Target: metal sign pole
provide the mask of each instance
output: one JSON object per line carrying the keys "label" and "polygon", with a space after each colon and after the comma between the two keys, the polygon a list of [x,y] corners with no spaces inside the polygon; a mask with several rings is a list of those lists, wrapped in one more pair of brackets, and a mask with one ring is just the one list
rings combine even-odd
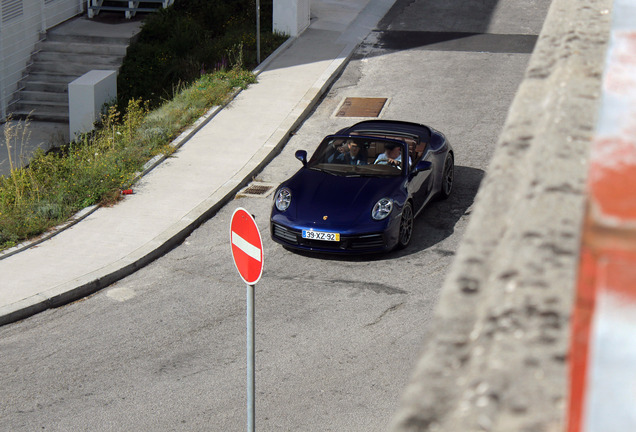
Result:
{"label": "metal sign pole", "polygon": [[255,343],[254,332],[255,328],[254,319],[255,315],[254,311],[254,285],[247,284],[247,403],[248,419],[247,428],[248,432],[254,432],[255,428],[255,371]]}
{"label": "metal sign pole", "polygon": [[256,34],[257,50],[257,64],[260,64],[260,11],[260,1],[256,0],[256,30],[257,36]]}

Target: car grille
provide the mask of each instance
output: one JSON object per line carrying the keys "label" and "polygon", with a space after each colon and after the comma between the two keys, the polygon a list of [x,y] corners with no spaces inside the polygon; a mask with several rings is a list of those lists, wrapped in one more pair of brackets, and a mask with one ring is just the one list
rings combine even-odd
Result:
{"label": "car grille", "polygon": [[273,224],[273,235],[278,238],[286,242],[293,244],[298,244],[298,233],[281,226],[277,224]]}
{"label": "car grille", "polygon": [[385,247],[384,235],[380,234],[371,234],[357,237],[353,237],[349,238],[350,246],[351,249],[357,249],[378,248]]}
{"label": "car grille", "polygon": [[273,236],[285,243],[291,245],[324,250],[332,250],[336,251],[347,250],[355,250],[359,251],[380,249],[386,247],[386,243],[383,234],[379,233],[357,236],[345,236],[341,235],[339,242],[332,242],[316,240],[303,239],[300,231],[296,230],[292,230],[277,224],[273,224],[272,228]]}

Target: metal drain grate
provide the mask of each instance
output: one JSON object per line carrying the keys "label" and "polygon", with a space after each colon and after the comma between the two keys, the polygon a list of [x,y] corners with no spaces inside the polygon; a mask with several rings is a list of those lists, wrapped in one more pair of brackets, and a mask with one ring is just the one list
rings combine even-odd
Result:
{"label": "metal drain grate", "polygon": [[387,102],[387,98],[374,98],[352,97],[346,97],[337,112],[335,117],[378,117]]}
{"label": "metal drain grate", "polygon": [[237,198],[242,197],[258,197],[267,196],[271,192],[275,185],[264,183],[257,182],[253,182],[245,188],[238,192]]}

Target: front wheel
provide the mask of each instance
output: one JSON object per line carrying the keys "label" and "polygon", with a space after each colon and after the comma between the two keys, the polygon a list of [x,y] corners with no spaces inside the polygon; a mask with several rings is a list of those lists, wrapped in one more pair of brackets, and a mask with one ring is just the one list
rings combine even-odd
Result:
{"label": "front wheel", "polygon": [[402,249],[407,247],[411,240],[413,231],[413,226],[414,216],[412,207],[410,202],[407,202],[403,208],[400,222],[399,235],[398,240],[397,249]]}
{"label": "front wheel", "polygon": [[442,178],[441,192],[440,195],[441,199],[447,199],[450,195],[452,191],[454,179],[454,160],[453,156],[450,152],[446,158],[443,171]]}

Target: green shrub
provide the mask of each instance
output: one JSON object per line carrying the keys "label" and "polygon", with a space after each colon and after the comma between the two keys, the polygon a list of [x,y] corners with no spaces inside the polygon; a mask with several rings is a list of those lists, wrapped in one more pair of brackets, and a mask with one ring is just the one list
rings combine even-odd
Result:
{"label": "green shrub", "polygon": [[[149,102],[151,107],[157,106],[164,100],[169,99],[173,88],[180,83],[190,83],[206,72],[236,67],[256,68],[256,0],[191,0],[175,3],[170,7],[152,14],[145,19],[137,42],[130,46],[119,73],[118,86],[119,104],[122,109],[129,99],[142,99]],[[265,58],[285,40],[286,36],[272,33],[272,10],[273,0],[262,0],[260,4],[261,18],[261,59]],[[238,55],[228,59],[231,50],[241,45],[240,64]]]}

